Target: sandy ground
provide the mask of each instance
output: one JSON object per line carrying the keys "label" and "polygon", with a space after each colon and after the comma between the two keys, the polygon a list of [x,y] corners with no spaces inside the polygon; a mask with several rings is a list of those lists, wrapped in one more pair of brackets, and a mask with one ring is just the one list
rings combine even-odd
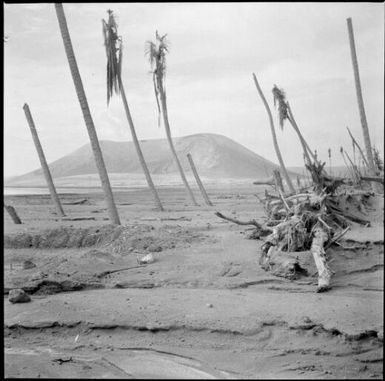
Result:
{"label": "sandy ground", "polygon": [[[4,251],[5,377],[153,378],[322,378],[365,378],[383,379],[383,225],[353,231],[345,237],[344,245],[351,248],[332,247],[327,253],[334,273],[331,291],[320,294],[315,293],[317,281],[316,275],[291,281],[270,274],[258,266],[260,240],[246,239],[251,230],[219,219],[214,214],[215,210],[243,220],[254,218],[263,222],[263,212],[254,195],[264,190],[252,185],[220,186],[207,189],[215,207],[204,206],[191,206],[183,189],[161,189],[160,196],[167,211],[156,212],[148,189],[116,192],[115,197],[123,227],[109,226],[102,194],[62,194],[61,198],[67,216],[63,219],[58,218],[48,196],[4,196],[5,202],[15,207],[24,224],[15,225],[4,215]],[[24,288],[32,297],[31,303],[11,304],[6,295],[13,288]],[[140,266],[137,259],[151,252],[156,262]],[[23,268],[26,260],[32,261],[35,267]],[[82,199],[88,200],[80,205],[67,204]]]}

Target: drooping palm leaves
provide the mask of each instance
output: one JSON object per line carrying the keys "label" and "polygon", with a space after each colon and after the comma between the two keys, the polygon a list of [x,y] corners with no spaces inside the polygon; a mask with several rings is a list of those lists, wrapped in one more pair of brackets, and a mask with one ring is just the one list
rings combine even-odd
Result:
{"label": "drooping palm leaves", "polygon": [[193,193],[188,183],[174,146],[171,135],[171,131],[168,117],[166,93],[165,87],[166,65],[166,56],[169,51],[169,44],[166,38],[167,34],[160,36],[156,30],[156,37],[155,42],[147,41],[145,47],[145,53],[148,57],[151,66],[151,70],[158,111],[158,126],[160,126],[160,120],[161,112],[163,115],[163,120],[166,133],[170,148],[183,182],[190,197],[194,205],[198,205],[196,201]]}
{"label": "drooping palm leaves", "polygon": [[123,48],[122,39],[117,33],[117,24],[114,17],[112,10],[108,10],[108,21],[102,20],[103,26],[103,30],[104,44],[106,49],[107,61],[107,103],[109,103],[110,99],[114,92],[119,95],[120,91],[120,85],[122,61],[122,52]]}
{"label": "drooping palm leaves", "polygon": [[149,187],[152,192],[158,209],[162,211],[164,210],[153,182],[138,140],[128,104],[121,76],[123,49],[122,38],[118,35],[117,26],[113,12],[114,11],[108,10],[108,21],[102,20],[103,26],[104,46],[105,44],[107,59],[107,105],[113,93],[120,94],[121,96],[129,125],[133,141],[137,154]]}
{"label": "drooping palm leaves", "polygon": [[285,92],[284,91],[283,89],[279,89],[275,84],[274,87],[272,91],[273,92],[274,104],[276,108],[278,104],[278,110],[279,124],[281,129],[283,129],[284,121],[288,119],[288,110]]}
{"label": "drooping palm leaves", "polygon": [[161,91],[165,91],[164,81],[166,74],[166,55],[169,51],[169,43],[166,38],[167,34],[160,36],[156,30],[156,38],[155,42],[151,41],[146,41],[145,53],[148,57],[151,66],[153,78],[154,91],[157,104],[158,114],[158,127],[160,127],[160,117],[161,115],[160,100],[159,98]]}
{"label": "drooping palm leaves", "polygon": [[274,99],[274,104],[277,108],[278,105],[278,114],[281,130],[283,127],[285,120],[288,120],[294,129],[298,136],[300,140],[306,160],[307,164],[311,163],[310,156],[316,164],[318,161],[316,155],[312,152],[307,143],[303,137],[295,120],[292,112],[289,103],[286,98],[286,95],[283,89],[279,89],[275,84],[272,90]]}

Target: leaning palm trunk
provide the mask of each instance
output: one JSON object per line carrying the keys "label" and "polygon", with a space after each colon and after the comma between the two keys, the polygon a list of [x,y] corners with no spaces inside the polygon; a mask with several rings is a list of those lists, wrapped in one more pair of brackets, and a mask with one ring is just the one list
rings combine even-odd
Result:
{"label": "leaning palm trunk", "polygon": [[288,115],[288,119],[298,136],[300,140],[305,155],[308,162],[311,162],[309,155],[310,154],[314,162],[317,163],[317,159],[312,151],[309,147],[306,141],[303,137],[300,131],[292,113],[292,111],[290,107],[289,102],[287,102]]}
{"label": "leaning palm trunk", "polygon": [[40,161],[44,176],[48,186],[52,202],[53,202],[57,210],[58,214],[62,217],[66,216],[65,215],[54,185],[50,171],[40,142],[30,110],[28,104],[24,104],[23,108],[26,116],[27,122],[28,122],[33,139],[35,147],[37,151],[38,155]]}
{"label": "leaning palm trunk", "polygon": [[181,177],[184,184],[193,204],[197,206],[198,204],[195,199],[194,195],[188,183],[186,178],[182,167],[176,152],[173,142],[169,123],[168,118],[167,106],[166,99],[166,95],[164,90],[162,86],[160,88],[160,96],[162,112],[165,129],[170,148]]}
{"label": "leaning palm trunk", "polygon": [[291,193],[295,193],[295,190],[287,171],[279,148],[277,139],[275,131],[274,124],[271,112],[268,104],[266,100],[260,87],[255,74],[253,72],[253,76],[256,87],[261,98],[267,111],[270,123],[271,131],[273,139],[273,143],[276,154],[282,171],[283,175]]}
{"label": "leaning palm trunk", "polygon": [[200,178],[195,166],[194,162],[190,153],[188,153],[187,156],[188,159],[194,176],[198,185],[199,188],[205,201],[208,206],[213,206],[212,202],[211,202]]}
{"label": "leaning palm trunk", "polygon": [[162,204],[154,184],[151,177],[149,170],[146,163],[139,143],[136,133],[133,121],[131,116],[126,97],[123,85],[120,78],[120,91],[130,129],[134,145],[138,155],[139,160],[146,178],[148,185],[152,193],[157,207],[160,211],[164,211]]}
{"label": "leaning palm trunk", "polygon": [[[348,17],[347,22],[352,62],[354,74],[356,91],[357,99],[360,115],[361,122],[363,133],[367,159],[369,166],[370,173],[372,176],[376,176],[375,166],[373,157],[368,126],[365,111],[362,93],[360,79],[359,70],[354,39],[354,35],[352,23],[352,19]],[[378,192],[382,192],[382,187],[377,183],[372,183],[372,189]]]}
{"label": "leaning palm trunk", "polygon": [[120,225],[120,221],[114,200],[112,191],[108,175],[100,147],[97,135],[91,114],[89,108],[85,92],[83,86],[72,45],[64,12],[63,5],[60,3],[56,3],[55,6],[57,16],[68,61],[75,87],[89,136],[95,160],[107,204],[108,213],[111,221],[115,224]]}
{"label": "leaning palm trunk", "polygon": [[193,193],[187,181],[181,164],[178,157],[172,140],[168,116],[166,94],[164,83],[166,72],[166,55],[168,51],[168,43],[166,39],[166,35],[160,36],[156,30],[156,39],[155,43],[151,41],[147,41],[146,55],[148,55],[152,70],[155,95],[158,109],[158,127],[160,124],[160,115],[162,112],[166,134],[173,157],[183,182],[190,197],[194,205],[198,206]]}
{"label": "leaning palm trunk", "polygon": [[103,24],[104,46],[105,44],[107,59],[107,105],[113,93],[121,95],[133,141],[142,169],[149,187],[153,195],[157,208],[162,211],[164,210],[144,158],[136,133],[126,97],[121,75],[122,62],[123,56],[123,47],[122,38],[118,36],[117,25],[112,9],[107,11],[109,16],[107,21],[102,20]]}

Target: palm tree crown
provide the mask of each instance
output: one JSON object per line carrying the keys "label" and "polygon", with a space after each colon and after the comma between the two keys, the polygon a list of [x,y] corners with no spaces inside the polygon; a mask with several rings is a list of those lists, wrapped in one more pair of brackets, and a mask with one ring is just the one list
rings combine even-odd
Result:
{"label": "palm tree crown", "polygon": [[286,121],[289,117],[288,112],[288,107],[286,97],[286,95],[283,89],[279,89],[275,84],[274,87],[272,91],[273,92],[274,102],[274,106],[276,107],[278,103],[278,107],[279,123],[282,130],[285,119]]}
{"label": "palm tree crown", "polygon": [[107,104],[114,92],[118,95],[120,92],[120,80],[121,78],[122,56],[123,45],[121,36],[118,36],[117,31],[117,24],[112,10],[108,10],[108,21],[102,20],[103,26],[104,46],[105,44],[107,59]]}
{"label": "palm tree crown", "polygon": [[164,94],[165,92],[164,80],[166,75],[166,55],[169,51],[169,43],[166,38],[167,34],[160,36],[156,30],[156,38],[155,42],[151,41],[146,41],[145,53],[148,57],[152,70],[153,77],[154,91],[157,103],[158,113],[158,126],[160,126],[160,118],[161,110],[159,100],[159,94],[163,91]]}

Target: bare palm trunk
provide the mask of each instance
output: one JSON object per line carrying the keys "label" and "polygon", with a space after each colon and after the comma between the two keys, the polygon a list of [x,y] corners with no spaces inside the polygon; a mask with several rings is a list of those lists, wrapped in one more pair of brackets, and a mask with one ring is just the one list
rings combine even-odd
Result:
{"label": "bare palm trunk", "polygon": [[210,200],[204,187],[202,182],[201,181],[192,158],[191,154],[187,154],[187,159],[188,157],[189,162],[195,178],[203,197],[207,205],[212,206],[213,206],[212,202]]}
{"label": "bare palm trunk", "polygon": [[13,207],[9,205],[5,205],[4,203],[4,207],[8,213],[12,220],[15,224],[22,224],[22,223],[14,208],[15,207]]}
{"label": "bare palm trunk", "polygon": [[308,165],[311,161],[309,156],[309,152],[310,154],[313,160],[313,161],[317,163],[317,159],[312,151],[309,147],[306,141],[303,137],[296,122],[292,113],[291,107],[290,106],[288,101],[287,103],[288,115],[288,119],[298,136],[300,140]]}
{"label": "bare palm trunk", "polygon": [[161,83],[159,83],[160,97],[163,117],[166,133],[170,148],[172,152],[175,162],[177,165],[180,175],[188,193],[194,205],[198,206],[192,191],[188,183],[186,178],[182,167],[178,157],[172,140],[170,127],[168,119],[166,96],[165,92]]}
{"label": "bare palm trunk", "polygon": [[113,224],[121,225],[114,199],[108,175],[101,150],[93,121],[89,108],[85,92],[83,86],[72,45],[64,12],[63,5],[60,3],[55,3],[56,12],[67,57],[75,87],[89,136],[95,160],[105,197],[109,216]]}
{"label": "bare palm trunk", "polygon": [[[360,80],[359,70],[354,39],[354,34],[353,30],[352,19],[348,17],[347,22],[352,62],[354,74],[356,92],[360,116],[364,139],[367,160],[369,165],[369,169],[372,176],[376,176],[376,173],[372,151],[368,126],[365,111]],[[372,188],[374,191],[381,192],[382,190],[381,186],[376,183],[372,183]]]}
{"label": "bare palm trunk", "polygon": [[52,177],[42,148],[35,126],[28,104],[24,104],[23,109],[30,128],[35,147],[37,151],[46,182],[48,186],[52,202],[53,202],[57,210],[59,216],[64,217],[65,215],[54,185]]}
{"label": "bare palm trunk", "polygon": [[279,149],[278,142],[276,136],[273,119],[272,116],[271,111],[267,102],[260,87],[256,77],[254,73],[253,74],[253,78],[259,94],[264,104],[267,111],[270,123],[271,131],[273,139],[273,142],[276,154],[284,177],[287,184],[289,188],[290,192],[295,193],[295,190],[292,183],[285,166]]}
{"label": "bare palm trunk", "polygon": [[147,181],[149,187],[152,193],[157,207],[160,211],[165,211],[162,205],[156,189],[153,182],[149,171],[144,158],[136,133],[134,125],[128,105],[125,93],[123,83],[119,77],[120,87],[120,91],[122,98],[125,110],[129,125],[132,137],[139,159],[141,165]]}

